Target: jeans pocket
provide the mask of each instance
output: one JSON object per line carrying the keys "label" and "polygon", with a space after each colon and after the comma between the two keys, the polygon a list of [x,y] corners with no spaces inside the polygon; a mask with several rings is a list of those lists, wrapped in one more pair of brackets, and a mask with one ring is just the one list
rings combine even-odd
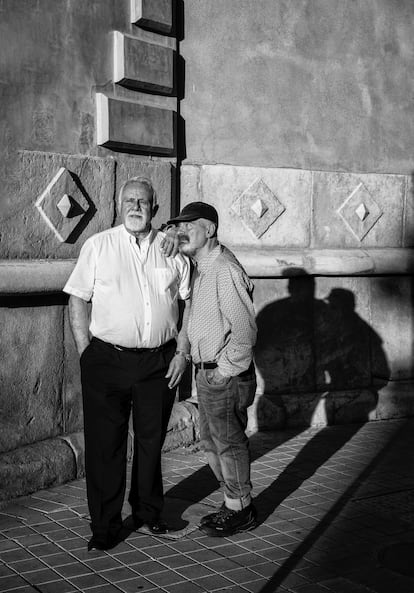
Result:
{"label": "jeans pocket", "polygon": [[217,382],[212,380],[215,374],[213,369],[208,369],[204,371],[204,380],[208,387],[211,388],[217,389],[221,389],[227,386],[230,381],[231,381],[232,377],[224,377],[222,381]]}
{"label": "jeans pocket", "polygon": [[238,379],[239,410],[246,410],[253,402],[255,397],[257,384],[255,375],[253,374],[247,377],[239,378]]}

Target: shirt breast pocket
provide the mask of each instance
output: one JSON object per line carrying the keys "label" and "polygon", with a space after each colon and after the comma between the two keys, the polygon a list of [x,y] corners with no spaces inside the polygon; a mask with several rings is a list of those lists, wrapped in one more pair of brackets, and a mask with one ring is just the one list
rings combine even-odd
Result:
{"label": "shirt breast pocket", "polygon": [[176,273],[172,270],[168,268],[155,268],[155,282],[156,288],[158,293],[163,294],[170,292],[171,296],[174,298],[177,293],[177,277]]}

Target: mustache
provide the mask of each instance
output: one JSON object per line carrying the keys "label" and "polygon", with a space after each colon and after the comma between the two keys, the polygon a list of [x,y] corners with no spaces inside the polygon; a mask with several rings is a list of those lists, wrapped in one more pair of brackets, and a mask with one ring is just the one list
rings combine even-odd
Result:
{"label": "mustache", "polygon": [[185,234],[179,234],[178,237],[178,241],[179,243],[185,241],[189,242],[189,236]]}

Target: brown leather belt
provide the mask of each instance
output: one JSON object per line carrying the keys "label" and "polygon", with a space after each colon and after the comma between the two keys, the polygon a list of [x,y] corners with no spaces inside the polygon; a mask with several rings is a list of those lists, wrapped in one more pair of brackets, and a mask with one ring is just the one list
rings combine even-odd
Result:
{"label": "brown leather belt", "polygon": [[218,367],[217,363],[213,362],[199,362],[194,364],[197,370],[204,369],[213,369]]}
{"label": "brown leather belt", "polygon": [[[197,362],[199,363],[194,363],[194,367],[195,366],[197,370],[204,369],[213,369],[218,367],[218,364],[214,362]],[[248,366],[250,367],[238,375],[236,376],[242,377],[247,376],[254,373],[254,366],[253,362]]]}

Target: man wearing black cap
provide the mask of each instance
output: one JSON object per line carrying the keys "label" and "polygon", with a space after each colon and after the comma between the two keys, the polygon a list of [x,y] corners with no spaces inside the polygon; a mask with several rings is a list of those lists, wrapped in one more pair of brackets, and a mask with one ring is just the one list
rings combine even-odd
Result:
{"label": "man wearing black cap", "polygon": [[247,408],[254,400],[256,381],[252,360],[256,334],[255,315],[251,298],[253,286],[247,275],[231,251],[220,244],[217,237],[218,213],[211,205],[201,202],[194,202],[186,205],[178,216],[168,222],[176,225],[180,252],[191,257],[195,265],[191,303],[187,322],[180,333],[179,338],[183,343],[187,337],[191,345],[191,355],[196,368],[196,379],[199,407],[201,440],[211,468],[224,492],[224,502],[219,510],[201,518],[200,529],[211,536],[225,537],[256,527],[256,512],[251,500],[250,457],[247,438],[245,432],[247,424]]}

